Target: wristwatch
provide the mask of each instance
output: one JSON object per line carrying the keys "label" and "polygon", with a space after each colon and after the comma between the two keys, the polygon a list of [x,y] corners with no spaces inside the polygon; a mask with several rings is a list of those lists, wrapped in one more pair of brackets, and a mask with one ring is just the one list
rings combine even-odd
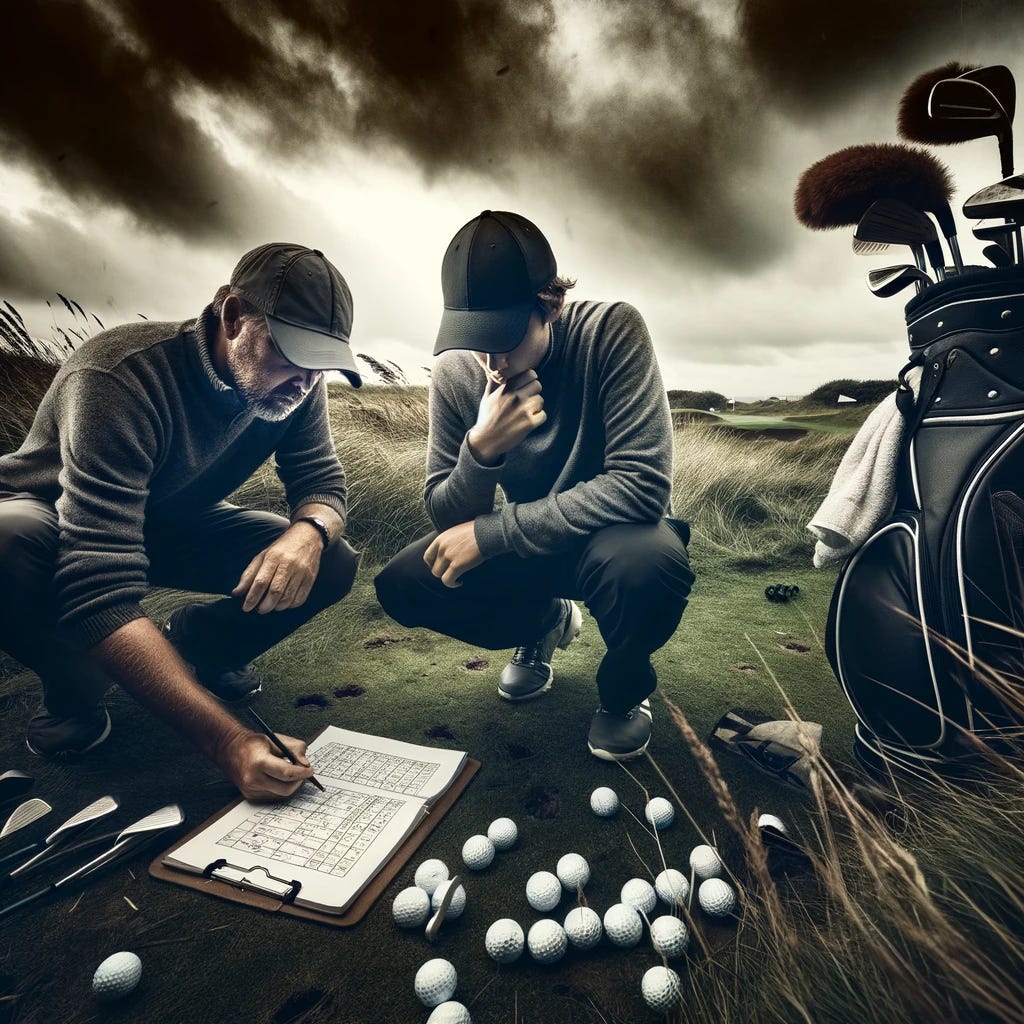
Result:
{"label": "wristwatch", "polygon": [[331,543],[331,537],[328,528],[325,522],[322,518],[311,515],[307,515],[296,518],[293,522],[305,522],[311,524],[320,534],[324,549]]}

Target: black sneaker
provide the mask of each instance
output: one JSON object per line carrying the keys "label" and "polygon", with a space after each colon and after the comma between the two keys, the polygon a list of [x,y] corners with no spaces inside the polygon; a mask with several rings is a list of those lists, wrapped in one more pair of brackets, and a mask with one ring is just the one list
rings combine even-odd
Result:
{"label": "black sneaker", "polygon": [[592,719],[588,737],[589,750],[595,756],[606,761],[626,761],[638,757],[647,749],[652,733],[652,714],[649,700],[646,699],[623,715],[612,714],[599,705]]}
{"label": "black sneaker", "polygon": [[559,618],[555,625],[546,635],[530,644],[516,648],[510,663],[502,670],[498,685],[498,695],[507,700],[516,701],[531,699],[540,696],[552,686],[553,674],[550,662],[556,648],[566,649],[580,632],[582,621],[582,615],[578,606],[573,602],[566,599],[560,599],[562,607]]}
{"label": "black sneaker", "polygon": [[[226,703],[238,702],[260,692],[262,688],[261,679],[254,665],[250,664],[237,668],[211,668],[192,664],[193,672],[199,682],[216,697]],[[181,612],[175,612],[161,625],[161,631],[186,662],[191,664],[177,641],[175,629],[175,617]]]}
{"label": "black sneaker", "polygon": [[79,717],[62,718],[51,714],[45,706],[40,707],[30,721],[26,737],[26,745],[32,753],[45,758],[71,758],[84,753],[98,746],[106,740],[111,730],[111,720],[105,706],[100,705]]}

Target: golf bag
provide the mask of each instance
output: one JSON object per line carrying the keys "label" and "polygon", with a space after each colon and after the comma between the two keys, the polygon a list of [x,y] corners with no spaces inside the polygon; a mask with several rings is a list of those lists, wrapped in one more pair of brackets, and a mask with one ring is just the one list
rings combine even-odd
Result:
{"label": "golf bag", "polygon": [[[1024,682],[1024,591],[1024,283],[1024,267],[970,271],[924,290],[905,307],[912,358],[901,372],[896,404],[906,421],[897,474],[895,512],[848,560],[838,579],[829,610],[826,649],[831,665],[857,715],[855,754],[871,769],[893,765],[914,770],[927,765],[952,773],[978,759],[979,746],[973,736],[998,745],[999,734],[1021,723],[1020,702],[1002,700],[991,681],[994,672],[1012,688]],[[916,365],[923,371],[916,399],[904,376]]]}

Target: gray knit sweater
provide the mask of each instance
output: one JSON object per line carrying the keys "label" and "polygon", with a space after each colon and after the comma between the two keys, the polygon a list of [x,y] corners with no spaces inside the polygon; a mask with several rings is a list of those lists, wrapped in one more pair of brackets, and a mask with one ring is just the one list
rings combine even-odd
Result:
{"label": "gray knit sweater", "polygon": [[296,411],[279,423],[258,419],[236,391],[219,379],[209,356],[216,323],[208,306],[199,320],[181,323],[139,323],[116,327],[90,339],[67,358],[42,401],[22,448],[0,460],[0,491],[28,492],[56,504],[60,534],[56,572],[61,626],[72,641],[85,648],[99,642],[121,626],[145,614],[138,602],[148,587],[143,525],[152,520],[180,520],[227,497],[273,453],[290,508],[313,502],[329,505],[345,518],[347,488],[329,430],[326,387],[322,379]]}
{"label": "gray knit sweater", "polygon": [[[553,329],[550,350],[538,369],[547,420],[494,467],[483,466],[475,459],[465,439],[475,420],[486,382],[485,372],[470,351],[454,350],[443,353],[436,364],[430,391],[430,423],[425,500],[428,513],[438,531],[474,519],[476,540],[485,558],[513,551],[522,557],[554,554],[603,527],[614,524],[652,522],[670,511],[673,439],[668,401],[647,329],[639,313],[627,303],[568,302]],[[500,485],[507,501],[494,512],[495,488]]]}

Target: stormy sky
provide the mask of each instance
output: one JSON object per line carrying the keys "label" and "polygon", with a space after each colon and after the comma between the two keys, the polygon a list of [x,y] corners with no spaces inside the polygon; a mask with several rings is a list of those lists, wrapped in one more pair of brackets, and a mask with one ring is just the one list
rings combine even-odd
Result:
{"label": "stormy sky", "polygon": [[[105,321],[192,318],[206,303],[243,251],[266,240],[289,240],[321,248],[342,269],[355,295],[354,349],[400,364],[412,379],[423,380],[440,312],[440,261],[450,236],[482,208],[512,209],[533,219],[550,239],[562,272],[579,279],[575,297],[631,300],[647,318],[668,385],[746,396],[797,395],[830,378],[894,376],[906,348],[901,297],[880,302],[863,284],[869,267],[906,261],[902,252],[866,260],[850,252],[850,231],[810,232],[794,220],[791,194],[803,168],[844,145],[894,141],[900,93],[918,73],[951,60],[977,64],[1005,63],[1024,76],[1024,11],[1018,0],[835,0],[694,0],[345,2],[341,0],[31,0],[5,7],[5,60],[0,63],[0,291],[43,336],[53,329],[46,300],[65,293]],[[933,150],[953,170],[960,200],[1000,176],[994,138]],[[960,241],[969,262],[981,262],[980,247],[963,221]]]}

